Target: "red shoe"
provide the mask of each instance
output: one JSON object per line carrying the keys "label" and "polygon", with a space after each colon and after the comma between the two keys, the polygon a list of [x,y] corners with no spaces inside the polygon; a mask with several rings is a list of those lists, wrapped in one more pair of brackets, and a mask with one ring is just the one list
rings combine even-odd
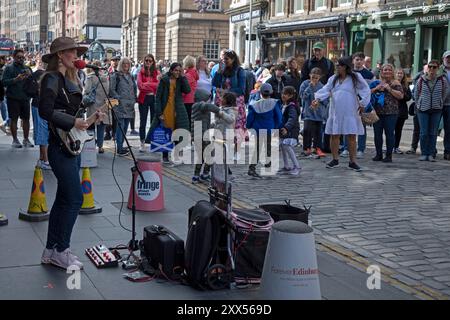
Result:
{"label": "red shoe", "polygon": [[320,148],[316,148],[316,152],[317,156],[323,158],[321,157],[326,157],[326,155]]}

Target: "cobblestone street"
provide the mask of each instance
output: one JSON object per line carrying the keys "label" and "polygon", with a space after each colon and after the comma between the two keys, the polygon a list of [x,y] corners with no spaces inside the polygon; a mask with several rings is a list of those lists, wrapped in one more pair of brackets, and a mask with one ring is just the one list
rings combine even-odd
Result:
{"label": "cobblestone street", "polygon": [[[435,163],[419,162],[417,156],[403,155],[395,155],[393,164],[375,163],[371,161],[373,146],[360,162],[364,170],[359,173],[346,169],[347,159],[341,157],[341,167],[336,169],[325,169],[325,163],[329,158],[319,160],[301,159],[302,171],[299,177],[284,176],[259,179],[249,178],[246,173],[248,168],[244,165],[234,165],[232,168],[235,179],[233,186],[233,196],[240,206],[256,206],[269,203],[282,203],[289,199],[294,206],[312,206],[311,219],[319,242],[356,261],[384,265],[384,276],[388,276],[392,281],[401,283],[436,298],[450,296],[450,251],[448,244],[450,237],[450,191],[448,187],[448,178],[450,170],[450,162],[439,161]],[[187,164],[165,169],[189,183],[193,168]]]}

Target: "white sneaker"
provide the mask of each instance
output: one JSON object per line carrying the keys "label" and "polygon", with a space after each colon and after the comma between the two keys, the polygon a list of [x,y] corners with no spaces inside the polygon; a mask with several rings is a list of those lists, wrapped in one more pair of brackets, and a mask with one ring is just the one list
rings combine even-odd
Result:
{"label": "white sneaker", "polygon": [[52,170],[51,166],[50,166],[49,162],[41,161],[43,160],[38,160],[36,166],[37,168],[41,168],[43,170]]}
{"label": "white sneaker", "polygon": [[71,253],[70,249],[66,249],[66,250],[62,252],[58,252],[57,250],[54,250],[52,257],[51,255],[50,263],[61,268],[66,269],[71,266],[76,266],[80,268],[80,270],[83,269],[83,265],[79,260],[79,258]]}
{"label": "white sneaker", "polygon": [[53,255],[54,251],[54,249],[49,249],[45,248],[42,255],[41,259],[41,263],[44,264],[51,264],[51,259]]}
{"label": "white sneaker", "polygon": [[341,154],[342,157],[348,157],[349,156],[349,152],[346,150],[344,150]]}
{"label": "white sneaker", "polygon": [[1,125],[0,123],[0,130],[3,131],[6,135],[7,133],[6,126],[3,122]]}
{"label": "white sneaker", "polygon": [[141,142],[141,144],[139,150],[140,153],[145,153],[146,151],[145,143]]}
{"label": "white sneaker", "polygon": [[357,154],[357,159],[363,159],[364,157],[364,152],[358,151]]}

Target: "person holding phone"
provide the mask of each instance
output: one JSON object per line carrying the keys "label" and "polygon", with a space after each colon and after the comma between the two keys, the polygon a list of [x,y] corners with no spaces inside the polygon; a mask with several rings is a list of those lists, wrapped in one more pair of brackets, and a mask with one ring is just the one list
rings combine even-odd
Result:
{"label": "person holding phone", "polygon": [[[31,148],[35,146],[29,141],[31,107],[30,102],[31,98],[27,94],[24,86],[26,79],[32,75],[31,69],[25,65],[25,52],[21,49],[16,49],[13,53],[14,62],[6,66],[2,77],[3,84],[6,88],[6,92],[8,112],[10,120],[10,129],[13,140],[12,145],[13,148]],[[23,146],[19,141],[17,135],[17,125],[19,117],[22,121],[24,138],[23,141]]]}

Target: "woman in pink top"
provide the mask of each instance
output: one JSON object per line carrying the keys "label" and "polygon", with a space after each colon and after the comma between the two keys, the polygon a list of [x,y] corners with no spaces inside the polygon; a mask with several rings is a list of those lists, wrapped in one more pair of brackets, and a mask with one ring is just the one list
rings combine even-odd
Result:
{"label": "woman in pink top", "polygon": [[138,75],[138,84],[139,94],[138,98],[140,119],[140,125],[139,132],[141,143],[140,152],[145,152],[145,148],[146,128],[149,109],[150,111],[150,119],[152,123],[155,113],[155,97],[160,78],[160,73],[156,67],[155,57],[151,54],[148,54],[144,59],[144,65]]}
{"label": "woman in pink top", "polygon": [[188,115],[189,120],[189,124],[191,124],[191,120],[192,106],[194,102],[195,93],[197,89],[197,83],[199,79],[199,75],[196,66],[196,60],[194,57],[187,55],[183,61],[183,67],[185,71],[185,75],[188,81],[191,91],[189,94],[183,94],[183,101],[185,105]]}

